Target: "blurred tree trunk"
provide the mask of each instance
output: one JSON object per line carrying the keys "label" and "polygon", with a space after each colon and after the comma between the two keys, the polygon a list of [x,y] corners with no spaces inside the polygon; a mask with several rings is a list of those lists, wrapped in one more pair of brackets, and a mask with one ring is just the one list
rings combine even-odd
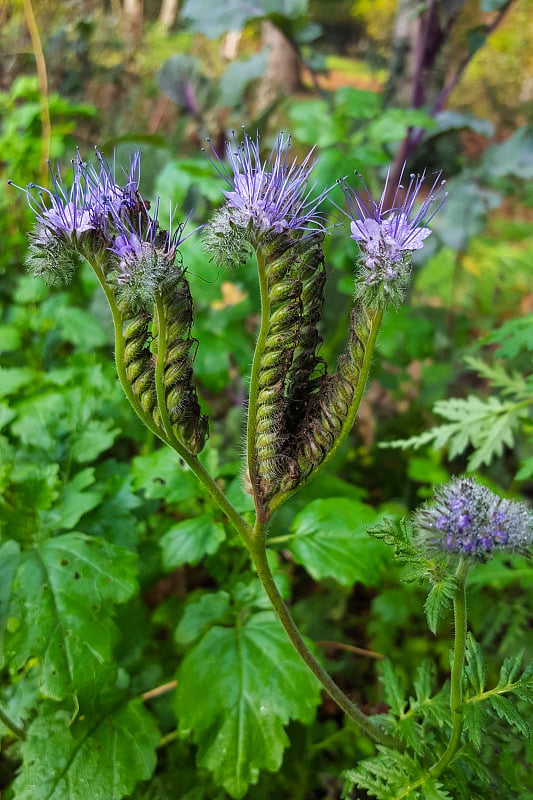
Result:
{"label": "blurred tree trunk", "polygon": [[422,3],[418,0],[399,0],[392,42],[392,53],[389,68],[389,76],[385,92],[385,100],[387,104],[403,107],[420,107],[434,100],[443,87],[446,79],[446,68],[438,68],[439,56],[467,0],[430,0],[426,3]]}
{"label": "blurred tree trunk", "polygon": [[163,26],[166,31],[170,30],[176,22],[178,14],[179,4],[179,0],[162,0],[161,7],[158,19],[159,23]]}
{"label": "blurred tree trunk", "polygon": [[261,24],[261,36],[263,46],[269,49],[267,67],[257,91],[256,106],[256,111],[260,111],[266,108],[280,95],[290,95],[301,88],[300,68],[301,64],[300,58],[292,43],[287,38],[282,31],[270,22],[265,20]]}
{"label": "blurred tree trunk", "polygon": [[122,5],[122,11],[124,30],[127,50],[132,53],[136,50],[142,41],[143,27],[143,0],[123,0]]}

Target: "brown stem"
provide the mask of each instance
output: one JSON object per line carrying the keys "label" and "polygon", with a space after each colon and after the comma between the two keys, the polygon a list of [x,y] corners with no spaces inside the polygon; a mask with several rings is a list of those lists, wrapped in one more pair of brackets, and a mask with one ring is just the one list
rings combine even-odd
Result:
{"label": "brown stem", "polygon": [[356,646],[340,642],[325,640],[315,641],[315,645],[331,648],[335,648],[359,655],[378,660],[384,659],[386,656],[380,653]]}

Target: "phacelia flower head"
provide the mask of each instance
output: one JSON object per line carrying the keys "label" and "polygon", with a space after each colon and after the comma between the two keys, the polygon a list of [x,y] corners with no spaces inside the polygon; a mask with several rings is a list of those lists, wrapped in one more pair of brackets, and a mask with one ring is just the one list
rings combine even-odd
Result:
{"label": "phacelia flower head", "polygon": [[416,211],[415,203],[425,181],[425,172],[418,176],[411,173],[407,187],[401,185],[402,175],[389,207],[385,205],[389,190],[389,175],[379,201],[375,202],[365,185],[363,194],[356,192],[343,181],[342,186],[345,195],[348,215],[350,219],[351,238],[358,242],[361,253],[359,264],[360,273],[357,283],[357,293],[370,304],[385,305],[389,302],[397,303],[401,301],[410,275],[412,252],[422,248],[431,231],[427,226],[447,198],[444,189],[445,181],[441,181],[441,172],[437,175],[427,196]]}
{"label": "phacelia flower head", "polygon": [[70,189],[67,189],[59,170],[54,171],[49,163],[51,189],[31,183],[23,190],[26,194],[28,203],[36,217],[36,234],[43,243],[53,238],[58,238],[75,243],[84,233],[96,229],[96,222],[93,216],[85,166],[79,154],[72,163],[72,178]]}
{"label": "phacelia flower head", "polygon": [[242,142],[238,143],[235,134],[226,143],[225,152],[226,160],[221,160],[213,147],[208,157],[229,188],[224,192],[226,202],[220,214],[216,216],[212,232],[219,236],[231,232],[231,228],[240,229],[240,239],[244,238],[254,247],[263,236],[284,233],[305,232],[324,229],[323,218],[319,209],[326,192],[314,196],[314,185],[310,183],[310,175],[315,163],[312,149],[300,164],[289,158],[290,136],[280,132],[272,149],[266,160],[261,160],[259,135],[253,140],[246,132]]}
{"label": "phacelia flower head", "polygon": [[95,148],[96,163],[89,163],[85,165],[86,179],[88,187],[90,204],[94,218],[105,228],[110,220],[121,220],[128,217],[134,217],[141,211],[145,209],[146,205],[139,194],[140,174],[140,161],[141,153],[139,149],[134,149],[129,158],[129,166],[127,170],[121,168],[122,180],[120,179],[115,159],[110,163],[99,150]]}
{"label": "phacelia flower head", "polygon": [[114,158],[111,164],[96,148],[94,162],[85,162],[78,153],[72,165],[72,180],[68,190],[59,171],[51,171],[51,189],[31,184],[24,190],[36,218],[36,225],[30,237],[30,245],[27,262],[34,274],[41,275],[50,283],[69,280],[81,254],[90,260],[98,256],[99,267],[116,287],[122,288],[132,302],[143,304],[152,298],[155,287],[168,278],[175,276],[174,266],[178,246],[183,240],[183,225],[176,225],[173,232],[163,231],[159,225],[157,203],[154,215],[149,213],[149,204],[144,201],[139,192],[140,172],[140,150],[130,153],[129,165],[120,176]]}
{"label": "phacelia flower head", "polygon": [[176,266],[179,246],[193,231],[186,236],[182,235],[186,224],[175,224],[173,231],[171,214],[171,231],[160,229],[158,217],[159,206],[156,202],[155,212],[151,217],[145,209],[138,214],[135,226],[130,214],[122,216],[118,213],[113,217],[114,221],[115,236],[109,248],[111,256],[111,266],[110,281],[116,285],[119,292],[131,306],[143,306],[153,301],[155,291],[168,281],[172,281],[182,270]]}
{"label": "phacelia flower head", "polygon": [[433,502],[426,504],[414,514],[413,522],[422,546],[434,552],[468,558],[474,561],[485,561],[498,551],[506,551],[526,554],[533,547],[533,515],[525,503],[503,499],[472,478],[456,478],[436,489]]}

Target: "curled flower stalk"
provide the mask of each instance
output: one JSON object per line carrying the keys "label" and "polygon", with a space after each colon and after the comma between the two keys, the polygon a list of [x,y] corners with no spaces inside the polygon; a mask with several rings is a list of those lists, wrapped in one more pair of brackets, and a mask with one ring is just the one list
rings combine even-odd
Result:
{"label": "curled flower stalk", "polygon": [[[72,183],[68,189],[59,171],[50,170],[51,189],[29,185],[25,191],[36,218],[36,225],[30,239],[29,268],[52,283],[69,280],[80,257],[91,264],[108,299],[115,327],[115,349],[118,374],[126,394],[137,413],[149,428],[168,443],[170,437],[176,436],[185,450],[194,454],[202,448],[207,434],[207,420],[200,409],[193,378],[191,353],[196,344],[190,333],[193,313],[191,296],[183,268],[177,262],[179,245],[184,239],[184,224],[177,224],[169,231],[161,229],[158,216],[159,204],[152,214],[139,192],[140,170],[140,151],[133,152],[127,169],[120,175],[115,164],[110,164],[97,149],[94,162],[85,162],[78,153],[72,164]],[[156,383],[157,349],[159,334],[157,305],[160,300],[165,325],[164,380],[164,393],[158,399]],[[165,415],[170,421],[167,431],[163,422]]]}
{"label": "curled flower stalk", "polygon": [[[206,227],[205,246],[218,262],[233,265],[245,260],[246,247],[256,253],[261,295],[261,321],[253,362],[250,383],[247,436],[248,477],[259,516],[264,522],[269,517],[271,500],[285,484],[296,484],[295,461],[290,452],[292,434],[289,409],[295,398],[295,387],[307,389],[306,381],[314,370],[316,349],[319,341],[318,325],[323,295],[323,258],[317,254],[318,237],[325,226],[320,207],[326,193],[315,195],[310,175],[314,165],[312,150],[300,164],[289,157],[290,137],[280,133],[268,157],[262,161],[258,137],[254,140],[246,134],[240,144],[234,135],[226,144],[226,161],[221,160],[211,147],[208,156],[228,187],[224,192],[227,201]],[[310,297],[310,286],[315,297]]]}

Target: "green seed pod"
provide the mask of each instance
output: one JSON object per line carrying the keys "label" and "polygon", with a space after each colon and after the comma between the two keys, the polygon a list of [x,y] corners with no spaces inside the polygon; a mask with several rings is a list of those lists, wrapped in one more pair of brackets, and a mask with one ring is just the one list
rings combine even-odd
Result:
{"label": "green seed pod", "polygon": [[295,269],[298,242],[284,235],[269,239],[262,251],[267,282],[269,313],[268,325],[260,356],[257,378],[257,398],[254,406],[255,418],[250,420],[254,433],[253,467],[250,471],[252,476],[253,493],[263,506],[278,490],[288,472],[294,473],[294,466],[285,452],[287,433],[286,415],[287,401],[285,394],[286,379],[292,363],[293,355],[299,341],[302,315],[301,299],[302,285]]}
{"label": "green seed pod", "polygon": [[305,416],[298,430],[294,457],[298,464],[302,478],[307,480],[320,466],[332,450],[341,435],[347,433],[346,426],[355,400],[361,396],[358,390],[366,354],[367,345],[371,336],[374,311],[370,312],[359,305],[352,310],[350,322],[350,335],[345,351],[338,359],[336,372],[323,378],[318,392],[313,395]]}
{"label": "green seed pod", "polygon": [[[191,335],[191,328],[193,320],[193,304],[188,282],[182,274],[175,279],[162,286],[161,293],[165,322],[165,351],[163,380],[165,392],[165,403],[174,432],[180,441],[193,453],[197,453],[203,448],[208,429],[208,421],[206,416],[202,414],[194,384],[192,365],[197,342]],[[157,347],[158,341],[158,333],[157,324],[153,324],[153,333]]]}
{"label": "green seed pod", "polygon": [[124,343],[124,365],[127,378],[130,383],[134,395],[138,400],[144,412],[152,416],[157,406],[154,361],[149,346],[151,336],[149,328],[150,316],[145,312],[140,312],[132,316],[125,316],[132,313],[125,304],[121,303],[118,308],[123,316],[122,328]]}

